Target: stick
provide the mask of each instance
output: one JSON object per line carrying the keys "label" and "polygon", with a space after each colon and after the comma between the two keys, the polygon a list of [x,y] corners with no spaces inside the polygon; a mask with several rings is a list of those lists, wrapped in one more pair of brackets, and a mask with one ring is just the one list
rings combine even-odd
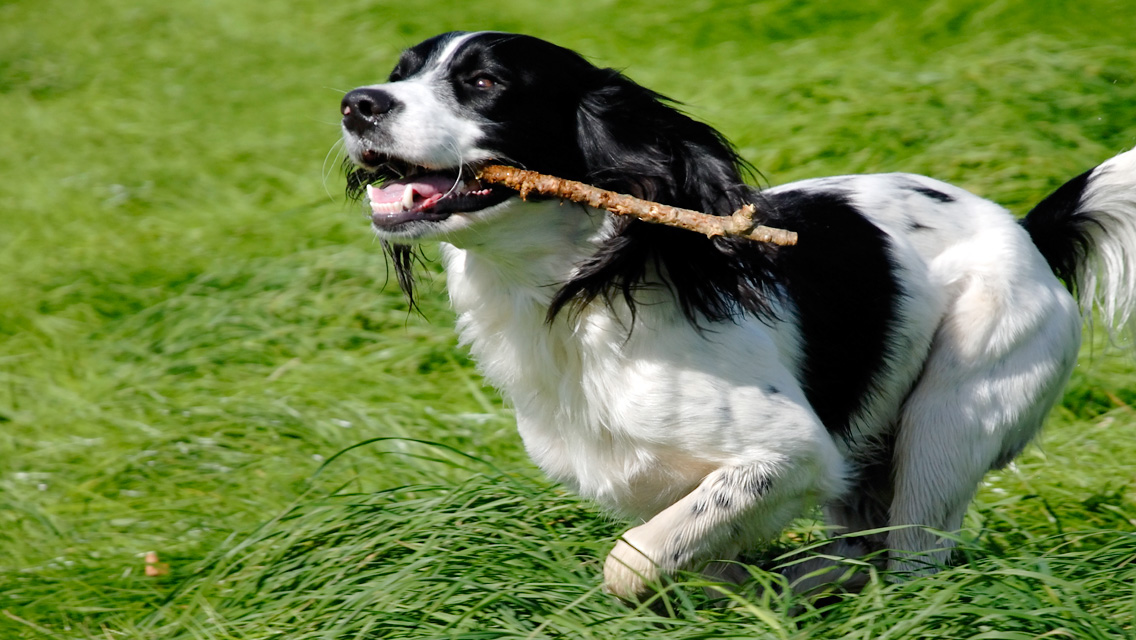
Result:
{"label": "stick", "polygon": [[502,165],[487,165],[479,171],[478,178],[485,182],[502,185],[518,191],[523,199],[527,199],[531,193],[570,200],[620,215],[631,215],[647,222],[663,224],[701,233],[707,236],[741,237],[782,246],[791,246],[797,243],[797,232],[754,224],[753,217],[757,207],[747,204],[729,216],[715,216],[696,211],[657,203],[602,189],[583,183]]}

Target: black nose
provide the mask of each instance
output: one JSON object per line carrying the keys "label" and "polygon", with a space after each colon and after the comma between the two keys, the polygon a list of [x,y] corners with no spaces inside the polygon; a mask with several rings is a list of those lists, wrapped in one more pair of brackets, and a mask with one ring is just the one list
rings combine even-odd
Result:
{"label": "black nose", "polygon": [[341,103],[341,111],[344,125],[353,132],[360,133],[377,124],[379,120],[397,106],[397,102],[387,93],[381,89],[367,88],[354,89],[345,95]]}

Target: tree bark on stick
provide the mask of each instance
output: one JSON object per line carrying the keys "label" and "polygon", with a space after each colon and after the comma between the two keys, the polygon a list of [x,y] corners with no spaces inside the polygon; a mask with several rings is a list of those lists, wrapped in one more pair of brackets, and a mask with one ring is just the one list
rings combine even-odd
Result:
{"label": "tree bark on stick", "polygon": [[584,183],[503,165],[489,165],[479,169],[478,178],[484,182],[505,186],[519,192],[522,199],[527,199],[531,193],[570,200],[620,215],[630,215],[647,222],[669,225],[701,233],[707,236],[737,237],[784,246],[796,245],[797,232],[755,224],[753,218],[756,208],[750,203],[728,216],[715,216],[696,211],[653,202],[598,188]]}

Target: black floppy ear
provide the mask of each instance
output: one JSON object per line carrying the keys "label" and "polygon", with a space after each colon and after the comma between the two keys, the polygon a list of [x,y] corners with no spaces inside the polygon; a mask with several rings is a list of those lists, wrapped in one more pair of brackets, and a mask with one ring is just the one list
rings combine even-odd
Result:
{"label": "black floppy ear", "polygon": [[[584,180],[598,186],[666,204],[727,216],[756,196],[741,177],[745,164],[718,131],[681,113],[668,98],[637,85],[614,70],[597,70],[602,80],[578,102],[576,140],[584,161]],[[621,297],[633,314],[636,308],[635,293],[641,287],[665,286],[672,291],[685,315],[694,323],[731,317],[740,307],[760,312],[763,298],[752,293],[761,290],[764,284],[739,272],[737,256],[705,236],[670,227],[646,223],[621,216],[614,220],[613,232],[588,259],[578,264],[573,277],[558,290],[549,308],[550,320],[568,305],[580,308],[598,297],[610,304]],[[745,261],[754,265],[761,256],[749,256]]]}
{"label": "black floppy ear", "polygon": [[647,199],[715,214],[728,214],[743,205],[748,193],[741,174],[746,165],[717,130],[691,118],[675,108],[675,102],[635,83],[615,70],[602,68],[603,82],[580,99],[577,117],[577,142],[582,152],[588,181],[599,186]]}

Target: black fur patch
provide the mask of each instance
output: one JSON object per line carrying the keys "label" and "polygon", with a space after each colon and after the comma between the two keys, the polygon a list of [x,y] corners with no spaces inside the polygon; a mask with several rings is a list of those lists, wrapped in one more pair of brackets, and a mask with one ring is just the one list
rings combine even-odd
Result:
{"label": "black fur patch", "polygon": [[862,407],[887,359],[887,337],[895,323],[898,298],[904,294],[896,278],[886,235],[864,217],[840,192],[787,191],[768,196],[776,214],[767,223],[799,232],[799,244],[778,251],[772,266],[796,309],[804,348],[804,391],[812,406],[830,432],[848,435],[850,417]]}
{"label": "black fur patch", "polygon": [[1077,209],[1088,186],[1094,169],[1085,172],[1064,184],[1033,208],[1021,223],[1054,272],[1066,285],[1070,292],[1076,294],[1076,284],[1079,279],[1079,271],[1090,248],[1089,225],[1100,225],[1087,213],[1077,213]]}
{"label": "black fur patch", "polygon": [[950,203],[955,201],[954,197],[937,190],[921,185],[911,186],[911,190],[930,199],[934,200],[941,203]]}
{"label": "black fur patch", "polygon": [[[578,142],[583,155],[585,183],[646,199],[718,215],[727,215],[748,203],[762,204],[755,191],[746,185],[742,176],[750,170],[718,131],[681,113],[672,101],[640,86],[612,70],[602,70],[607,75],[603,85],[583,97],[578,110]],[[767,312],[765,290],[769,285],[768,273],[748,257],[740,259],[729,243],[710,239],[678,229],[621,217],[616,222],[617,233],[577,270],[577,275],[563,286],[550,306],[550,318],[569,306],[620,295],[634,310],[636,289],[646,285],[654,272],[672,292],[685,315],[694,323],[729,319],[742,311]]]}
{"label": "black fur patch", "polygon": [[730,509],[732,505],[732,501],[728,492],[722,489],[718,489],[711,498],[715,507],[722,510],[726,510]]}

